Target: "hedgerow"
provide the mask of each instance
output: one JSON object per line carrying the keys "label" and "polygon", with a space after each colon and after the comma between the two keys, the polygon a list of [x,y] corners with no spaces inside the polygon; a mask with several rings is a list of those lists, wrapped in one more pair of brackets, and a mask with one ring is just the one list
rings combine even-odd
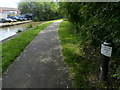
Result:
{"label": "hedgerow", "polygon": [[81,40],[81,46],[82,44],[83,48],[86,48],[86,44],[88,47],[91,46],[94,48],[99,48],[99,51],[102,43],[106,40],[108,40],[112,42],[113,44],[113,48],[111,62],[111,63],[116,65],[115,66],[116,71],[113,76],[119,79],[120,77],[120,61],[119,63],[120,57],[120,2],[100,2],[102,3],[94,2],[89,3],[81,2],[76,2],[78,3],[72,2],[68,2],[64,3],[59,3],[60,8],[61,12],[67,20],[71,22],[71,27],[75,28],[71,30],[73,34],[79,35],[79,37]]}

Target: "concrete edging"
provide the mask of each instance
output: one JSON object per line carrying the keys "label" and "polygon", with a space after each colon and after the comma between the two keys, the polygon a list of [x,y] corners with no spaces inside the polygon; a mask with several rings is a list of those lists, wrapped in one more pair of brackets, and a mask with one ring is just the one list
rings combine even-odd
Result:
{"label": "concrete edging", "polygon": [[11,26],[18,25],[31,22],[31,20],[27,21],[18,22],[8,23],[4,23],[0,24],[0,27],[4,27]]}
{"label": "concrete edging", "polygon": [[[16,33],[16,34],[4,39],[0,41],[1,42],[3,43],[19,35],[19,33]],[[36,26],[36,27],[41,25],[46,23],[50,21],[48,21],[43,23],[42,23]],[[29,29],[29,30],[33,30],[31,29],[36,28],[34,27]],[[20,33],[22,33],[26,31],[29,31],[27,30],[25,30]]]}

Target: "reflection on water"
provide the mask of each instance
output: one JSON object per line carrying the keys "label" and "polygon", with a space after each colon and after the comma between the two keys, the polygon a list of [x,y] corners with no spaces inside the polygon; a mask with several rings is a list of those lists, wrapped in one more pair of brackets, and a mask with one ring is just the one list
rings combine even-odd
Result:
{"label": "reflection on water", "polygon": [[5,27],[0,28],[0,41],[9,37],[15,35],[18,29],[23,30],[25,30],[28,26],[30,23],[31,23],[33,27],[34,27],[44,22],[31,22],[29,23],[18,25],[13,26]]}

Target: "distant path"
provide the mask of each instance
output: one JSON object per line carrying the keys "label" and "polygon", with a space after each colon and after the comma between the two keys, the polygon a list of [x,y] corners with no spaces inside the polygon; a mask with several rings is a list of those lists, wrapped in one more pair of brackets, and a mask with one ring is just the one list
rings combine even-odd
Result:
{"label": "distant path", "polygon": [[68,72],[66,66],[63,61],[63,58],[60,51],[60,47],[58,35],[58,28],[61,21],[58,21],[51,24],[37,35],[25,49],[17,59],[16,59],[8,70],[7,74],[3,78],[3,88],[65,88],[69,87],[68,88],[72,87],[71,84],[71,80],[69,79]]}

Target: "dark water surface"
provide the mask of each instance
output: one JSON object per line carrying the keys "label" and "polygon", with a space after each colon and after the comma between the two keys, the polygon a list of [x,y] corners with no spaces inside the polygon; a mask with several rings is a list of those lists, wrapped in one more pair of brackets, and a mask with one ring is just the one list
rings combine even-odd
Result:
{"label": "dark water surface", "polygon": [[5,39],[16,34],[16,32],[20,29],[21,30],[25,30],[29,25],[31,23],[33,27],[34,27],[44,22],[45,21],[40,21],[42,22],[32,22],[24,24],[17,25],[13,26],[5,27],[0,28],[0,41]]}

